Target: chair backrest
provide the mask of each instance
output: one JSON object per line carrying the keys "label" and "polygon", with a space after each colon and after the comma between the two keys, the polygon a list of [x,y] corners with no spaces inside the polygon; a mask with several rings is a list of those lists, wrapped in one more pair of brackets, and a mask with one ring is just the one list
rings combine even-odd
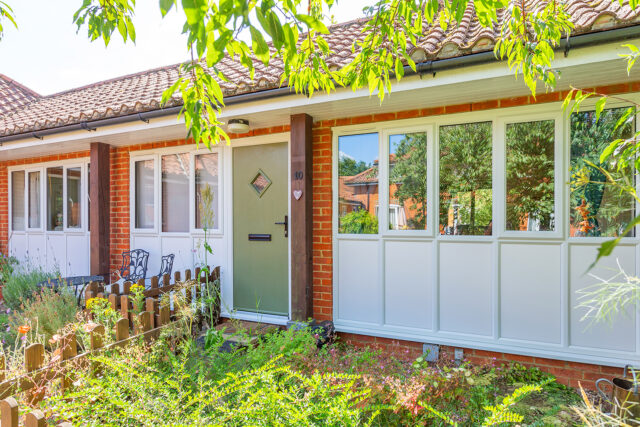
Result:
{"label": "chair backrest", "polygon": [[175,256],[174,254],[169,254],[161,257],[161,266],[160,271],[158,275],[158,278],[162,278],[164,274],[166,274],[171,275],[173,264],[173,263]]}
{"label": "chair backrest", "polygon": [[125,251],[122,253],[123,259],[123,266],[121,270],[121,275],[125,280],[135,282],[140,279],[146,278],[147,266],[149,256],[149,252],[141,249],[134,249],[129,251]]}

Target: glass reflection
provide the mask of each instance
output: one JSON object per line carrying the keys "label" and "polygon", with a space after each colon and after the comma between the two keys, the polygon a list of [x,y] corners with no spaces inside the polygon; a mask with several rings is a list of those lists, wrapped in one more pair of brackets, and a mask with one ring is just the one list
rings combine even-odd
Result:
{"label": "glass reflection", "polygon": [[378,222],[377,215],[379,198],[378,177],[378,133],[371,134],[353,135],[339,137],[339,199],[338,203],[339,219],[339,232],[349,234],[378,234]]}
{"label": "glass reflection", "polygon": [[[635,217],[634,198],[627,193],[622,191],[612,182],[607,180],[607,174],[619,185],[634,185],[634,178],[631,169],[619,170],[608,162],[600,163],[600,154],[614,139],[627,139],[633,137],[634,131],[633,120],[616,129],[617,122],[626,112],[628,108],[617,108],[603,111],[597,121],[594,110],[571,114],[571,159],[570,168],[572,177],[571,182],[570,211],[570,237],[617,237],[621,235],[625,227]],[[633,230],[626,236],[635,236]]]}
{"label": "glass reflection", "polygon": [[439,136],[440,157],[439,174],[439,186],[440,192],[439,215],[440,233],[450,235],[492,235],[492,137],[491,122],[483,122],[445,126],[440,127]]}
{"label": "glass reflection", "polygon": [[538,121],[508,124],[506,128],[506,190],[507,194],[506,225],[506,230],[517,231],[553,231],[555,227],[554,202],[554,140],[555,133],[553,120]]}
{"label": "glass reflection", "polygon": [[425,133],[394,134],[389,137],[389,230],[425,230],[427,226],[427,139]]}

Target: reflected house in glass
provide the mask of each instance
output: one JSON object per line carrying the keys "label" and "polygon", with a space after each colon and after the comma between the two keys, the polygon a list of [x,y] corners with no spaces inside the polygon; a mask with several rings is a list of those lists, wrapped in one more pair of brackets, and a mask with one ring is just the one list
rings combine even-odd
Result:
{"label": "reflected house in glass", "polygon": [[[562,114],[562,92],[539,93],[536,99],[491,53],[499,33],[481,27],[471,7],[465,13],[465,26],[425,26],[425,35],[411,51],[419,70],[435,72],[422,75],[407,71],[382,104],[363,91],[340,90],[310,98],[281,86],[281,68],[259,65],[253,77],[231,58],[222,62],[225,123],[240,118],[250,123],[249,133],[231,135],[231,142],[207,148],[185,137],[184,124],[175,120],[182,102],[179,96],[161,107],[162,93],[180,73],[176,65],[150,70],[43,97],[0,73],[0,252],[50,268],[58,267],[62,276],[108,275],[120,266],[122,253],[135,248],[149,251],[148,272],[158,272],[163,255],[174,254],[174,271],[197,268],[205,262],[221,268],[222,317],[285,325],[288,320],[332,320],[338,332],[356,341],[393,340],[419,353],[424,343],[462,348],[474,361],[494,356],[537,362],[555,358],[572,372],[602,372],[598,366],[640,365],[640,319],[637,309],[612,319],[612,325],[585,326],[580,295],[598,281],[586,273],[603,241],[619,236],[636,215],[635,202],[605,181],[607,175],[631,188],[636,184],[633,172],[600,162],[599,154],[613,138],[629,139],[638,128],[634,118],[616,127],[634,99],[640,99],[640,78],[627,75],[612,44],[623,38],[640,39],[640,12],[607,0],[594,4],[570,0],[575,28],[567,58],[560,54],[552,68],[561,71],[563,89],[579,78],[580,86],[600,88],[602,93],[621,93],[620,99],[610,100],[597,121],[594,102],[571,114]],[[621,268],[631,276],[640,275],[640,239],[635,229],[625,235],[612,256],[602,259],[589,273],[609,279]],[[354,55],[350,47],[365,25],[364,19],[331,26],[325,38],[339,67]]]}

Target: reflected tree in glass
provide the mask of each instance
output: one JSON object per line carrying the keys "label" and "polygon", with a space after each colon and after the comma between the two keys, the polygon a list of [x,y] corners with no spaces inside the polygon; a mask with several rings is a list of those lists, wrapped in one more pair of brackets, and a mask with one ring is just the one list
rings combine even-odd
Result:
{"label": "reflected tree in glass", "polygon": [[630,194],[619,189],[611,180],[623,186],[634,186],[633,171],[629,168],[618,171],[616,167],[608,163],[600,163],[600,154],[612,140],[632,138],[634,131],[633,123],[626,123],[616,129],[616,124],[627,108],[605,109],[597,120],[594,110],[571,114],[571,162],[570,237],[619,237],[627,224],[635,217],[634,200]]}
{"label": "reflected tree in glass", "polygon": [[439,135],[440,158],[439,177],[440,199],[439,207],[440,234],[467,235],[492,235],[492,147],[491,122],[481,122],[440,127]]}
{"label": "reflected tree in glass", "polygon": [[390,150],[390,172],[389,193],[390,197],[389,216],[389,229],[426,230],[427,221],[427,141],[425,133],[411,133],[409,134],[391,135],[389,140]]}
{"label": "reflected tree in glass", "polygon": [[553,231],[555,227],[554,206],[554,154],[555,122],[551,120],[508,124],[506,128],[506,174],[507,196],[506,229],[513,231]]}
{"label": "reflected tree in glass", "polygon": [[378,234],[378,214],[379,192],[378,171],[379,167],[377,159],[378,153],[378,133],[367,134],[340,136],[338,141],[339,157],[338,167],[339,183],[338,211],[339,215],[339,232],[346,234]]}

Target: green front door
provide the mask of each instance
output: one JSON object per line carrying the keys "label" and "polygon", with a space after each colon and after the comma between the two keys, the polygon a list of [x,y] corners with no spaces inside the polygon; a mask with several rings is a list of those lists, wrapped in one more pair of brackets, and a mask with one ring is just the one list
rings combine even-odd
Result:
{"label": "green front door", "polygon": [[278,315],[288,315],[289,308],[288,275],[288,239],[285,234],[285,225],[280,223],[288,222],[288,168],[287,143],[279,143],[233,148],[233,236],[234,242],[233,257],[233,302],[235,310]]}

